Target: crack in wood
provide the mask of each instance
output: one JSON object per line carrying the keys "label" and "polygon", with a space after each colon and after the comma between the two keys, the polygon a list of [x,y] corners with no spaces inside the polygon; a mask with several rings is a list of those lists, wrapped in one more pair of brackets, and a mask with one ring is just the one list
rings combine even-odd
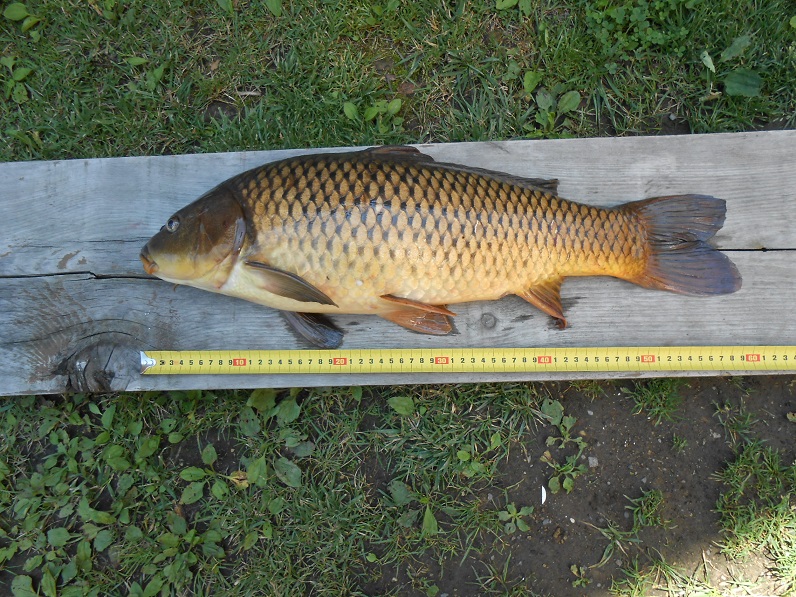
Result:
{"label": "crack in wood", "polygon": [[116,244],[120,243],[125,244],[144,244],[148,241],[151,236],[143,236],[141,237],[135,237],[120,239],[91,239],[84,241],[72,241],[75,242],[84,242],[94,244],[100,244],[111,243]]}
{"label": "crack in wood", "polygon": [[737,249],[725,249],[723,248],[719,251],[726,252],[745,252],[749,253],[758,252],[767,253],[772,252],[785,252],[796,251],[796,248],[777,248],[759,247],[761,248]]}
{"label": "crack in wood", "polygon": [[89,271],[71,271],[69,272],[60,272],[32,274],[0,275],[0,279],[5,279],[9,280],[18,279],[47,278],[54,278],[68,276],[88,276],[89,279],[104,280],[109,279],[154,280],[158,279],[155,277],[143,274],[139,275],[129,274],[99,274]]}
{"label": "crack in wood", "polygon": [[[129,325],[134,322],[128,319],[116,318],[107,318],[86,322],[83,321],[68,325],[62,326],[56,330],[50,331],[45,335],[41,336],[28,338],[21,340],[13,340],[0,342],[0,346],[7,346],[22,345],[43,342],[52,339],[54,333],[66,333],[75,328],[85,327],[88,323],[95,324],[105,324],[116,323],[124,325]],[[138,336],[132,333],[122,331],[113,329],[108,329],[95,333],[83,335],[72,340],[79,342],[101,335],[111,333],[117,333],[121,335],[127,336],[153,349],[153,346],[145,342]]]}

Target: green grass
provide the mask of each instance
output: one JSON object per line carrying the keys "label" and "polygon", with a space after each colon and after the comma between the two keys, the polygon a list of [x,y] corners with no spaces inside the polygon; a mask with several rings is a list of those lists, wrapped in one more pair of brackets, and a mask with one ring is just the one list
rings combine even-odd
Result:
{"label": "green grass", "polygon": [[[587,466],[582,463],[582,458],[588,445],[580,435],[573,435],[572,431],[577,422],[576,418],[570,415],[565,415],[563,405],[557,400],[547,398],[540,404],[541,413],[545,420],[555,428],[560,436],[552,435],[546,438],[546,446],[558,448],[557,452],[564,452],[558,459],[554,457],[550,450],[545,451],[540,460],[553,469],[553,475],[548,481],[548,486],[552,493],[556,494],[562,489],[569,494],[574,487],[575,479],[585,474],[588,470]],[[563,450],[569,445],[570,450]]]}
{"label": "green grass", "polygon": [[581,394],[592,401],[606,397],[606,391],[613,389],[613,383],[609,381],[583,380],[574,380],[570,385],[571,389]]}
{"label": "green grass", "polygon": [[[796,463],[782,464],[783,453],[770,447],[755,437],[755,422],[742,402],[735,406],[726,404],[716,410],[735,456],[713,478],[720,483],[721,491],[716,506],[723,539],[719,546],[722,553],[735,562],[742,562],[747,556],[764,554],[770,563],[770,570],[779,585],[777,594],[788,595],[796,594],[796,505],[792,502],[796,487]],[[611,590],[614,594],[631,597],[647,595],[655,591],[677,594],[715,596],[725,595],[726,588],[716,587],[716,579],[711,579],[707,564],[698,571],[686,571],[665,561],[663,556],[646,554],[632,558],[622,577],[613,580]],[[606,552],[611,552],[624,541],[636,539],[635,529],[648,525],[667,524],[657,513],[661,496],[650,493],[631,501],[634,524],[631,532],[623,532],[613,523],[599,532],[611,540]],[[754,594],[757,585],[750,580],[737,579],[734,583]]]}
{"label": "green grass", "polygon": [[[660,511],[663,506],[663,493],[659,490],[650,490],[644,492],[637,498],[632,499],[625,496],[631,504],[626,507],[632,518],[632,527],[627,530],[622,530],[621,524],[610,521],[606,527],[597,527],[588,523],[604,537],[609,541],[604,550],[600,561],[590,567],[597,568],[604,566],[615,554],[620,553],[627,557],[631,557],[629,551],[634,548],[640,549],[641,541],[639,534],[644,528],[657,526],[666,528],[670,523],[661,517]],[[582,577],[585,573],[585,568],[582,573],[579,569],[578,576]]]}
{"label": "green grass", "polygon": [[715,476],[722,484],[722,492],[715,508],[720,515],[724,538],[721,547],[723,552],[733,558],[740,558],[752,553],[761,552],[768,553],[775,564],[773,571],[789,592],[796,592],[796,504],[793,497],[796,492],[796,462],[789,465],[783,463],[781,452],[765,445],[762,441],[752,438],[744,438],[735,444],[735,458]]}
{"label": "green grass", "polygon": [[[4,4],[0,28],[0,160],[58,159],[303,147],[661,133],[674,129],[695,132],[738,131],[796,124],[796,26],[791,0],[611,0],[523,0],[501,11],[493,3],[377,0],[308,1],[30,0],[24,6]],[[572,432],[576,419],[540,385],[494,385],[271,392],[180,392],[106,396],[16,397],[0,405],[0,548],[0,572],[12,571],[16,595],[77,595],[110,592],[134,595],[251,592],[333,594],[398,591],[390,577],[431,597],[439,591],[430,562],[461,562],[488,540],[499,543],[523,532],[530,505],[511,501],[500,485],[499,465],[534,436],[537,422],[552,426],[544,459],[550,489],[578,490],[586,441]],[[748,541],[770,552],[781,578],[793,578],[792,507],[792,471],[752,437],[752,418],[723,406],[716,412],[729,440],[739,441],[736,459],[720,476],[726,487],[719,506],[731,555]],[[664,380],[642,383],[631,393],[637,411],[659,423],[676,415],[678,381]],[[531,594],[530,581],[509,574],[510,558],[500,565],[480,562],[474,591],[484,594]],[[573,388],[593,400],[603,395],[602,385],[582,381]],[[619,526],[610,540],[616,549],[626,538]],[[662,562],[654,575],[677,578]],[[576,581],[588,584],[588,571],[577,568]]]}
{"label": "green grass", "polygon": [[0,505],[9,515],[0,529],[0,566],[13,561],[17,589],[36,578],[44,592],[57,585],[59,596],[128,591],[132,594],[238,592],[249,595],[269,586],[274,593],[353,594],[370,582],[383,582],[383,569],[398,571],[425,553],[438,559],[467,556],[486,535],[494,539],[529,530],[524,519],[533,510],[502,500],[488,500],[480,488],[496,482],[496,464],[506,459],[511,448],[535,431],[540,400],[533,386],[446,386],[371,390],[396,407],[390,408],[360,389],[238,393],[183,393],[107,396],[94,399],[81,395],[44,400],[31,397],[7,401],[2,414],[2,491]]}
{"label": "green grass", "polygon": [[[527,17],[516,9],[497,11],[491,3],[385,2],[358,0],[319,3],[288,2],[278,18],[258,3],[209,2],[102,0],[95,2],[30,2],[25,9],[40,20],[23,32],[23,22],[0,16],[0,45],[6,65],[0,68],[5,94],[0,160],[50,159],[357,144],[654,133],[673,115],[680,126],[698,133],[743,130],[776,122],[793,127],[796,98],[791,78],[796,54],[788,0],[702,2],[671,0],[651,2],[642,22],[629,20],[636,2],[531,0]],[[761,85],[748,96],[728,94],[727,78],[740,69]],[[399,114],[364,119],[369,108],[401,99]],[[347,102],[358,109],[352,119],[343,112]],[[711,57],[712,71],[706,65],[704,52]]]}
{"label": "green grass", "polygon": [[663,420],[670,421],[675,420],[678,406],[683,402],[679,390],[684,384],[683,380],[678,378],[659,378],[638,383],[632,390],[622,388],[622,391],[634,401],[634,414],[646,414],[649,419],[654,420],[654,424],[659,425]]}
{"label": "green grass", "polygon": [[697,572],[685,571],[666,562],[663,558],[657,557],[650,563],[646,565],[640,564],[639,559],[635,557],[630,564],[624,571],[624,578],[614,580],[610,588],[612,594],[624,597],[645,597],[652,594],[677,595],[697,595],[701,597],[724,597],[726,593],[713,585],[710,581],[705,579],[708,575],[706,570],[698,570]]}

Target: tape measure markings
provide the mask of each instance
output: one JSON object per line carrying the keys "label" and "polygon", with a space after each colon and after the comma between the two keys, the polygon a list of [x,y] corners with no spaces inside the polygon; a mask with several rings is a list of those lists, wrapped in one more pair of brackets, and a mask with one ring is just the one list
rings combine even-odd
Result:
{"label": "tape measure markings", "polygon": [[631,372],[654,371],[731,371],[796,370],[796,346],[677,346],[669,347],[510,348],[408,349],[275,350],[141,351],[141,372],[147,374],[287,374],[382,373],[468,373],[479,372],[500,373],[523,372]]}

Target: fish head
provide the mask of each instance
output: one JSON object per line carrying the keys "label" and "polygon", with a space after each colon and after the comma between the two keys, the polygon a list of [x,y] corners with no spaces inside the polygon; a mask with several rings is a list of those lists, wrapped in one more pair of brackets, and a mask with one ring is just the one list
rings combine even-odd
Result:
{"label": "fish head", "polygon": [[229,189],[222,185],[210,191],[192,203],[173,214],[166,223],[143,247],[140,256],[145,272],[167,281],[213,290],[220,288],[226,281],[241,251],[245,238],[246,220],[243,208]]}

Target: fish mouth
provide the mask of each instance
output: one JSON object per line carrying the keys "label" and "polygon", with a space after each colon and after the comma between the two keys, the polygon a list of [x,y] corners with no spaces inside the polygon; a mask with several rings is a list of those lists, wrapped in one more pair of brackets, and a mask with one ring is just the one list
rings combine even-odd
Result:
{"label": "fish mouth", "polygon": [[143,267],[147,274],[154,275],[159,269],[157,264],[151,257],[149,253],[148,247],[145,246],[142,250],[139,257],[143,264]]}

